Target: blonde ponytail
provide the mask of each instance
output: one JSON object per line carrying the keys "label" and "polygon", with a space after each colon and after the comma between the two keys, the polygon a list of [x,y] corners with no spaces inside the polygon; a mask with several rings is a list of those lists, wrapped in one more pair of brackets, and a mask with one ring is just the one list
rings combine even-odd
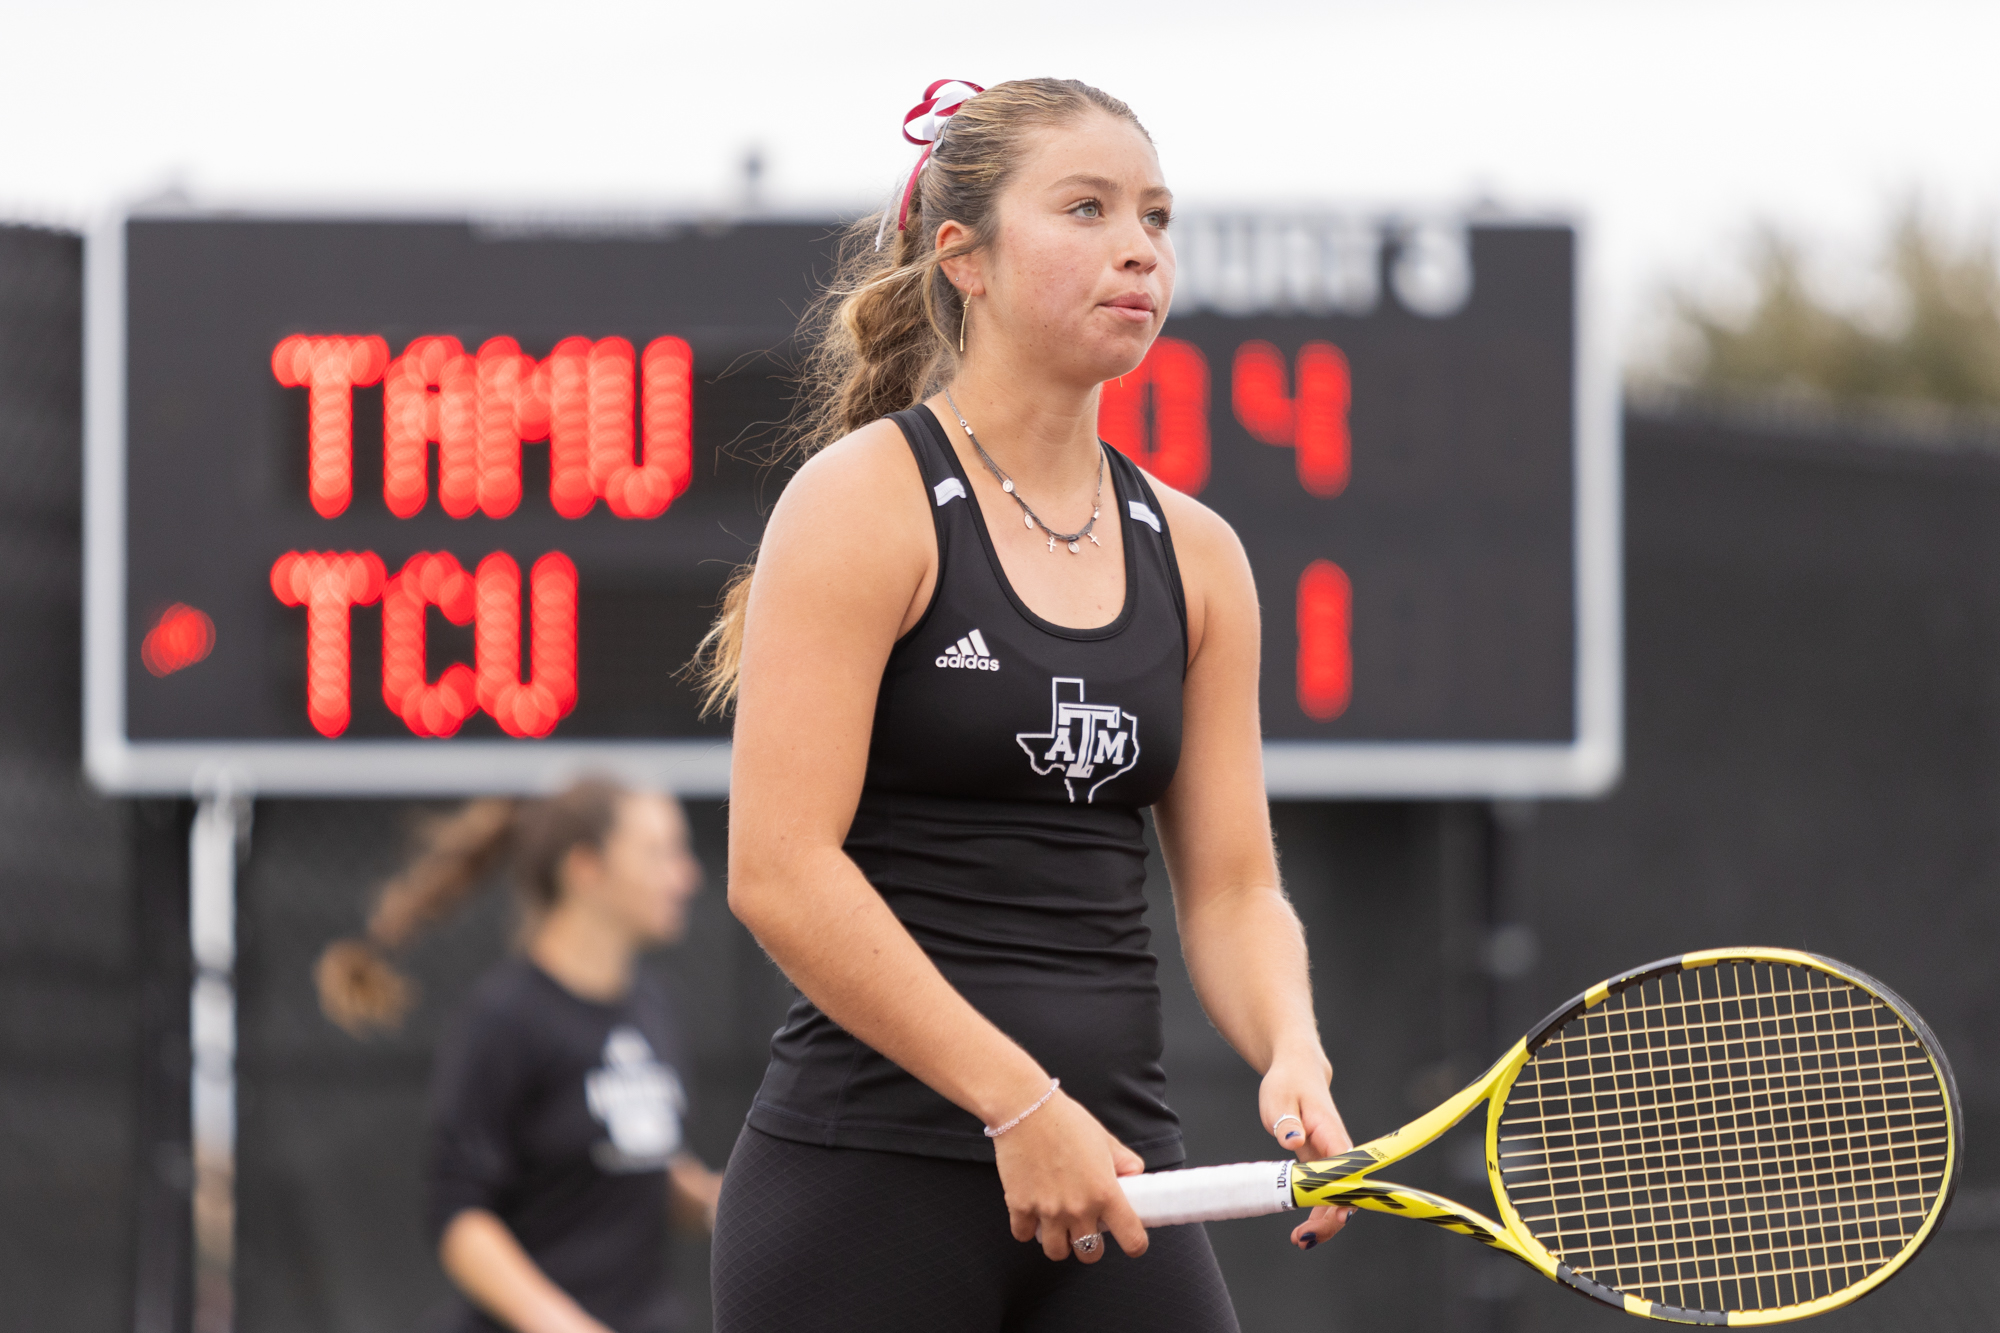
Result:
{"label": "blonde ponytail", "polygon": [[[1034,129],[1065,123],[1094,109],[1126,120],[1145,133],[1129,105],[1075,80],[1031,79],[1001,83],[964,101],[948,120],[912,195],[907,224],[882,251],[874,248],[883,215],[861,218],[844,232],[833,279],[809,307],[800,331],[809,348],[801,378],[800,407],[790,425],[797,462],[875,420],[913,406],[946,384],[957,363],[955,331],[962,314],[960,296],[940,267],[947,260],[980,249],[992,240],[997,201],[1021,155],[1023,137]],[[687,668],[700,690],[704,717],[733,706],[740,666],[744,619],[755,556],[726,582],[717,617]],[[950,219],[967,228],[966,239],[942,252],[935,245],[936,229]]]}

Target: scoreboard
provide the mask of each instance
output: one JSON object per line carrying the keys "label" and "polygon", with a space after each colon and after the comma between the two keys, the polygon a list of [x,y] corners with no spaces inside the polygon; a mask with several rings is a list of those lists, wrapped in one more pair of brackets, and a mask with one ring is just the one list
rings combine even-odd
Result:
{"label": "scoreboard", "polygon": [[[784,471],[771,465],[790,404],[796,318],[831,264],[833,221],[332,218],[180,213],[124,218],[93,236],[87,252],[86,763],[107,791],[406,794],[538,789],[586,767],[707,796],[727,791],[728,723],[700,717],[686,665],[730,571],[752,552]],[[1581,324],[1577,233],[1551,221],[1401,224],[1330,216],[1214,216],[1175,224],[1182,273],[1172,315],[1143,366],[1102,390],[1102,437],[1233,522],[1251,557],[1265,620],[1261,707],[1273,796],[1587,795],[1611,783],[1620,764],[1616,405]]]}

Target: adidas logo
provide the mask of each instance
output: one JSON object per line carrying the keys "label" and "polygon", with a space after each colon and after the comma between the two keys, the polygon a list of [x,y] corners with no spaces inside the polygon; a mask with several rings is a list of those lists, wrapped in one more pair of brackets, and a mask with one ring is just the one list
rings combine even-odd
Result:
{"label": "adidas logo", "polygon": [[1000,661],[991,655],[979,630],[975,628],[945,652],[935,659],[938,667],[996,671],[1000,669]]}

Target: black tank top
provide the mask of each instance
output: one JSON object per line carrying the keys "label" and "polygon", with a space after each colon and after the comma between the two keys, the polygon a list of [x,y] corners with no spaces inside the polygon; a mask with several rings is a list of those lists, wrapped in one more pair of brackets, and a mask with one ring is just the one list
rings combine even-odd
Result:
{"label": "black tank top", "polygon": [[[1179,761],[1187,636],[1182,584],[1162,510],[1141,472],[1120,453],[1104,448],[1123,536],[1126,589],[1123,610],[1106,626],[1077,630],[1044,622],[1023,604],[1007,581],[969,484],[936,417],[922,406],[894,415],[918,460],[932,506],[939,556],[936,586],[924,616],[892,649],[878,695],[864,786],[845,849],[948,981],[1155,1170],[1183,1161],[1179,1122],[1164,1100],[1160,1001],[1145,911],[1143,810],[1166,792]],[[800,995],[773,1040],[772,1059],[748,1120],[759,1131],[802,1142],[990,1162],[995,1154],[978,1121],[845,1032]]]}

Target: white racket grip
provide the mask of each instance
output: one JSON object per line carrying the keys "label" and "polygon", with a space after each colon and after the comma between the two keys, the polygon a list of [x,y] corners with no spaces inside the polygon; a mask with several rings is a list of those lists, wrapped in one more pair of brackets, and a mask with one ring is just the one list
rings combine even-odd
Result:
{"label": "white racket grip", "polygon": [[1120,1183],[1144,1226],[1157,1226],[1277,1214],[1294,1208],[1290,1161],[1266,1161],[1148,1173],[1120,1178]]}

